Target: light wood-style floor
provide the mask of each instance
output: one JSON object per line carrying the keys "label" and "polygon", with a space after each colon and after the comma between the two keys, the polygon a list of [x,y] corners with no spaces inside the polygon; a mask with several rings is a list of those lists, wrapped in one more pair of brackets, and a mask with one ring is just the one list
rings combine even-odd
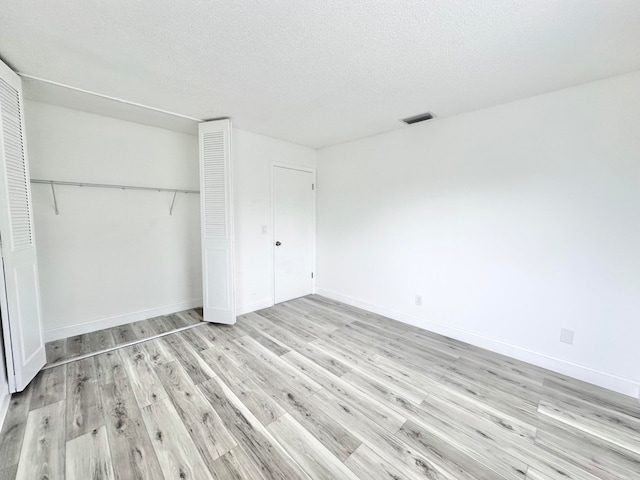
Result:
{"label": "light wood-style floor", "polygon": [[98,352],[171,332],[195,325],[202,322],[202,308],[197,308],[170,315],[140,321],[110,328],[91,333],[79,335],[59,340],[46,343],[47,367],[75,358],[82,357]]}
{"label": "light wood-style floor", "polygon": [[236,326],[202,325],[189,330],[43,371],[26,391],[14,397],[0,437],[0,479],[68,479],[330,479],[396,480],[401,479],[640,479],[640,408],[637,401],[557,374],[317,296],[310,296],[240,317]]}

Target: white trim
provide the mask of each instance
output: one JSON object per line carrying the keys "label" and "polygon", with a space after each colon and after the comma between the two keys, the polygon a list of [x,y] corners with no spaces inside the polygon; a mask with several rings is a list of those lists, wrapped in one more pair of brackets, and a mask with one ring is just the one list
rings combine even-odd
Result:
{"label": "white trim", "polygon": [[462,341],[498,353],[565,375],[638,399],[640,395],[640,384],[636,381],[620,377],[585,366],[577,364],[518,346],[480,335],[463,329],[417,317],[360,300],[318,287],[317,293],[328,298],[375,313],[424,329]]}
{"label": "white trim", "polygon": [[204,120],[169,111],[127,100],[99,93],[62,83],[23,73],[19,72],[17,73],[21,78],[26,78],[61,87],[83,93],[133,106],[150,110],[161,113],[178,117],[196,122],[203,122]]}
{"label": "white trim", "polygon": [[270,164],[270,205],[271,227],[270,231],[271,241],[271,286],[272,302],[270,306],[275,305],[275,231],[274,198],[274,167],[303,171],[311,173],[314,187],[313,203],[312,207],[313,213],[312,250],[312,257],[311,261],[314,274],[312,285],[312,294],[316,294],[317,282],[316,242],[317,236],[317,176],[316,167],[312,167],[289,163],[272,161]]}
{"label": "white trim", "polygon": [[159,306],[134,312],[102,318],[82,323],[45,331],[45,342],[52,341],[92,332],[112,327],[147,319],[170,314],[202,306],[202,299],[195,299],[189,301]]}
{"label": "white trim", "polygon": [[238,316],[242,315],[273,306],[274,304],[272,298],[268,298],[263,300],[243,305],[236,305],[236,315]]}
{"label": "white trim", "polygon": [[9,408],[11,397],[12,396],[8,389],[8,385],[7,387],[7,391],[6,391],[1,403],[0,404],[0,431],[2,431],[3,424],[7,414]]}

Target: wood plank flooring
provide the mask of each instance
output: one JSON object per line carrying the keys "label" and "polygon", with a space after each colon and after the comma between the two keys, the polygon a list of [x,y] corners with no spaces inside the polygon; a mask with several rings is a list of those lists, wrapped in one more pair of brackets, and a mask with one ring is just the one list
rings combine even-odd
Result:
{"label": "wood plank flooring", "polygon": [[72,359],[86,356],[134,342],[147,339],[181,329],[185,327],[194,326],[202,322],[202,308],[197,308],[169,315],[145,320],[75,336],[45,343],[47,360],[46,368],[65,362]]}
{"label": "wood plank flooring", "polygon": [[[3,480],[113,479],[220,480],[322,479],[369,480],[429,479],[550,480],[640,479],[640,407],[636,400],[318,296],[309,296],[239,317],[236,326],[205,325],[42,371],[26,391],[14,396],[0,438],[0,475]],[[68,340],[64,347],[68,352],[88,351],[86,345],[101,345],[131,338],[153,327],[138,323],[100,337]]]}

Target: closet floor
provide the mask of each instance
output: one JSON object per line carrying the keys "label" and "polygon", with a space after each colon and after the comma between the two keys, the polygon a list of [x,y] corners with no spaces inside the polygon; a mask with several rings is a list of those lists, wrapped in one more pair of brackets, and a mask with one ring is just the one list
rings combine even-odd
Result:
{"label": "closet floor", "polygon": [[202,324],[187,330],[44,370],[23,393],[14,395],[0,436],[0,479],[105,480],[115,479],[254,480],[334,479],[345,480],[429,479],[434,480],[551,480],[640,479],[640,409],[638,401],[555,373],[318,296],[309,296],[239,317],[236,326]]}
{"label": "closet floor", "polygon": [[140,321],[50,342],[46,343],[46,351],[47,363],[45,368],[67,361],[124,345],[134,342],[148,339],[163,334],[198,324],[202,321],[202,308],[197,308],[173,314]]}

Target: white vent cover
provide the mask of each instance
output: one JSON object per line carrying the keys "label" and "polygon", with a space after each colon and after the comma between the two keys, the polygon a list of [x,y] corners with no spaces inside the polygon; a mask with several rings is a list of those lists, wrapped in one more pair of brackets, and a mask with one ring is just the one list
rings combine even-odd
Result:
{"label": "white vent cover", "polygon": [[19,92],[2,79],[0,79],[0,106],[3,144],[7,173],[7,179],[12,245],[13,250],[32,246],[33,242],[32,235],[28,178],[26,167],[21,124],[20,105],[20,99]]}
{"label": "white vent cover", "polygon": [[218,132],[202,133],[203,173],[202,183],[204,188],[201,192],[203,196],[203,203],[204,235],[208,238],[216,237],[221,238],[228,238],[228,221],[226,199],[226,178],[224,132]]}

